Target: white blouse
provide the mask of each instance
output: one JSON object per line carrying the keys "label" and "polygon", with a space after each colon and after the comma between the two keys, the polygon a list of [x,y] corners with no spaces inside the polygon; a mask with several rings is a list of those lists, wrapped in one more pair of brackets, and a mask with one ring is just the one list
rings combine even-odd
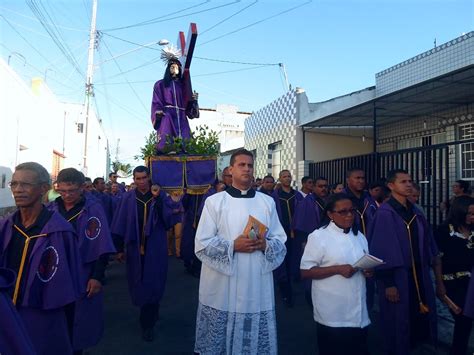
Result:
{"label": "white blouse", "polygon": [[[335,275],[321,280],[312,280],[312,295],[314,320],[319,323],[331,327],[352,327],[363,328],[370,324],[366,303],[366,289],[365,278],[362,272],[358,271],[350,278],[346,278],[340,275]],[[356,236],[351,231],[347,234],[332,222],[325,228],[317,229],[309,235],[301,262],[300,268],[307,271],[313,267],[326,267],[347,264],[352,265],[368,251],[368,244],[364,235],[359,232]]]}

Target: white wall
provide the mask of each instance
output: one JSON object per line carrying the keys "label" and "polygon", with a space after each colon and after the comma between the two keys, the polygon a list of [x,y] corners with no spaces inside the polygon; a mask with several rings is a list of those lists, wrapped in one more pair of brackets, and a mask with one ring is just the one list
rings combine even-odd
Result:
{"label": "white wall", "polygon": [[[53,150],[65,155],[63,167],[73,167],[81,170],[84,141],[84,135],[77,133],[77,123],[83,121],[83,104],[67,104],[61,103],[44,83],[38,78],[33,78],[31,83],[26,83],[8,66],[6,62],[0,59],[0,203],[0,207],[11,206],[13,202],[10,192],[1,188],[2,170],[8,175],[7,184],[11,179],[11,173],[18,164],[29,161],[34,161],[40,163],[51,173],[53,166]],[[91,109],[89,133],[89,173],[93,176],[105,176],[107,171],[108,144],[103,128]]]}
{"label": "white wall", "polygon": [[244,146],[244,128],[245,118],[250,115],[247,113],[238,112],[238,107],[233,105],[221,104],[222,105],[217,105],[215,109],[210,109],[202,108],[200,111],[200,118],[189,120],[189,121],[192,132],[199,126],[207,125],[212,130],[216,131],[218,134],[220,146],[220,151],[223,152],[239,148]]}
{"label": "white wall", "polygon": [[354,137],[321,133],[307,132],[305,134],[305,159],[315,161],[313,162],[325,161],[334,159],[371,153],[373,148],[372,139],[367,138],[364,143],[360,137]]}

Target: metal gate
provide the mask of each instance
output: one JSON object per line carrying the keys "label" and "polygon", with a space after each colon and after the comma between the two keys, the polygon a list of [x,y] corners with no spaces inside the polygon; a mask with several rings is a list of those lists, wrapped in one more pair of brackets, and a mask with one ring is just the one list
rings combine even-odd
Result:
{"label": "metal gate", "polygon": [[[311,177],[325,176],[331,184],[338,183],[345,183],[345,176],[348,169],[355,167],[360,168],[366,172],[367,183],[369,183],[385,177],[390,170],[397,169],[403,169],[408,171],[414,181],[420,185],[421,191],[420,203],[423,208],[430,223],[437,225],[441,223],[445,217],[444,213],[440,208],[441,202],[450,200],[452,177],[460,175],[455,171],[451,171],[457,167],[457,156],[461,155],[464,161],[468,152],[461,151],[461,146],[474,143],[474,139],[449,143],[389,152],[374,153],[314,163],[310,163],[309,169]],[[474,159],[468,159],[473,165]]]}

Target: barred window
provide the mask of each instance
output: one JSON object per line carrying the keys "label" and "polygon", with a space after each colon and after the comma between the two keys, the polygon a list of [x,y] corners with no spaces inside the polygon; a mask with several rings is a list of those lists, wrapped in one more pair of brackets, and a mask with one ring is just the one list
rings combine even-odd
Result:
{"label": "barred window", "polygon": [[[460,144],[460,156],[461,162],[460,166],[461,170],[461,179],[474,179],[474,143],[470,142]],[[474,139],[474,123],[463,125],[458,127],[458,132],[459,140],[469,140]]]}

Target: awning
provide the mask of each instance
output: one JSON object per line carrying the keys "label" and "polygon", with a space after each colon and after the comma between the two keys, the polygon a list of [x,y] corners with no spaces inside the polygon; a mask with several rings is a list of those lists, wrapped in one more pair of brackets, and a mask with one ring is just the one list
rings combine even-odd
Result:
{"label": "awning", "polygon": [[427,116],[441,121],[449,118],[443,116],[443,112],[450,109],[466,106],[474,103],[474,64],[450,73],[384,96],[378,97],[360,104],[301,125],[303,128],[332,127],[362,127],[373,126],[375,113],[377,127],[392,123],[422,116]]}

